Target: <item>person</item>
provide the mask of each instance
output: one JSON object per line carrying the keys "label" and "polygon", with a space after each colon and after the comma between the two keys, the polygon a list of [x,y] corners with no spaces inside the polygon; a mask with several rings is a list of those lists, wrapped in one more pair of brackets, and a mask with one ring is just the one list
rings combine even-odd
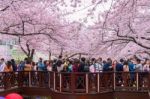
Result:
{"label": "person", "polygon": [[37,64],[38,70],[39,71],[44,71],[45,67],[44,62],[43,64],[43,59],[41,58],[39,58],[39,60]]}
{"label": "person", "polygon": [[66,66],[64,66],[62,71],[60,72],[67,72],[68,71],[68,67]]}
{"label": "person", "polygon": [[116,65],[118,64],[117,60],[114,60],[112,64],[113,71],[116,71]]}
{"label": "person", "polygon": [[86,59],[83,57],[82,56],[80,64],[78,68],[78,72],[84,72],[85,70],[84,71],[85,67],[85,63]]}
{"label": "person", "polygon": [[120,59],[120,63],[117,63],[116,66],[116,71],[123,71],[123,66],[124,60],[122,59]]}
{"label": "person", "polygon": [[109,58],[108,58],[106,63],[105,63],[103,67],[103,71],[111,71],[112,69],[112,60]]}
{"label": "person", "polygon": [[4,72],[12,72],[13,70],[11,61],[7,61],[7,63],[5,67],[4,68]]}
{"label": "person", "polygon": [[43,65],[44,63],[43,71],[47,71],[48,64],[46,59],[45,61],[44,59]]}
{"label": "person", "polygon": [[60,54],[57,60],[56,61],[56,65],[55,63],[56,68],[55,66],[57,72],[61,72],[63,69],[64,64],[63,66],[64,63],[62,59],[62,56]]}
{"label": "person", "polygon": [[28,59],[24,67],[24,71],[31,71],[32,69],[31,61],[29,60]]}
{"label": "person", "polygon": [[3,72],[6,65],[5,62],[4,58],[1,58],[0,63],[0,72]]}
{"label": "person", "polygon": [[46,63],[47,67],[47,71],[52,71],[52,62],[51,61],[47,61]]}
{"label": "person", "polygon": [[56,65],[57,69],[57,72],[59,72],[63,71],[64,66],[63,65],[62,61],[60,60],[58,60],[56,64],[58,65]]}
{"label": "person", "polygon": [[73,62],[72,60],[69,60],[68,69],[67,71],[70,72],[74,71],[72,70],[73,64],[72,66]]}
{"label": "person", "polygon": [[129,60],[128,58],[128,63],[130,74],[130,78],[131,82],[130,80],[130,86],[135,86],[135,82],[134,84],[135,78],[135,67],[134,60],[135,59],[131,58]]}
{"label": "person", "polygon": [[123,71],[125,72],[129,72],[129,68],[128,63],[129,62],[125,61],[123,67]]}
{"label": "person", "polygon": [[17,71],[17,67],[16,63],[14,59],[11,59],[11,60],[13,71]]}
{"label": "person", "polygon": [[135,66],[135,71],[138,72],[142,72],[143,68],[142,63],[141,65],[141,60],[139,59],[137,59],[137,64]]}
{"label": "person", "polygon": [[143,67],[143,73],[142,77],[143,75],[142,82],[143,80],[142,87],[148,86],[147,85],[149,79],[147,78],[149,78],[150,66],[150,60],[146,59],[145,63]]}
{"label": "person", "polygon": [[3,78],[4,85],[4,89],[10,88],[10,87],[12,83],[12,79],[10,78],[12,78],[12,74],[13,70],[11,61],[7,61],[5,68],[4,66],[4,71],[2,71],[7,73],[4,73]]}
{"label": "person", "polygon": [[133,59],[131,58],[132,59],[128,59],[128,63],[129,69],[130,72],[134,72],[135,70],[135,64],[133,63]]}
{"label": "person", "polygon": [[129,72],[129,68],[127,60],[126,62],[125,60],[123,66],[123,70],[124,72],[122,74],[123,82],[121,86],[128,86],[128,84],[130,76],[128,75],[131,75],[127,72]]}
{"label": "person", "polygon": [[64,59],[63,66],[64,67],[68,68],[69,60],[70,59]]}
{"label": "person", "polygon": [[23,71],[26,63],[27,63],[28,59],[29,58],[24,58],[24,61],[21,61],[18,66],[18,71]]}
{"label": "person", "polygon": [[35,62],[33,62],[31,63],[32,67],[32,71],[37,71],[37,67]]}
{"label": "person", "polygon": [[149,72],[150,70],[150,61],[148,60],[147,59],[143,67],[143,71],[145,72]]}
{"label": "person", "polygon": [[79,62],[79,60],[78,59],[74,59],[74,63],[72,69],[73,72],[78,72]]}
{"label": "person", "polygon": [[96,62],[95,58],[92,58],[91,61],[91,67],[90,65],[89,69],[91,73],[95,73],[97,71],[96,68]]}
{"label": "person", "polygon": [[90,72],[94,73],[95,72],[102,72],[103,67],[97,62],[95,58],[92,58],[92,65],[90,67]]}
{"label": "person", "polygon": [[122,85],[123,79],[122,75],[123,67],[124,60],[122,59],[120,59],[120,62],[116,64],[116,77],[117,83],[120,87]]}
{"label": "person", "polygon": [[18,71],[23,71],[24,70],[25,62],[24,61],[20,61],[20,63],[18,65]]}
{"label": "person", "polygon": [[103,60],[100,56],[97,61],[102,67],[103,65]]}

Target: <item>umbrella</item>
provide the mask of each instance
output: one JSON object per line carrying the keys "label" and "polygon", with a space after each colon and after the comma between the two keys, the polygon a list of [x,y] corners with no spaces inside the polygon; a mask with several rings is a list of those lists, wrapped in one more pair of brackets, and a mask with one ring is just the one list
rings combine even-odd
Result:
{"label": "umbrella", "polygon": [[22,99],[24,98],[20,95],[16,93],[10,93],[12,94],[8,94],[5,98],[6,99]]}

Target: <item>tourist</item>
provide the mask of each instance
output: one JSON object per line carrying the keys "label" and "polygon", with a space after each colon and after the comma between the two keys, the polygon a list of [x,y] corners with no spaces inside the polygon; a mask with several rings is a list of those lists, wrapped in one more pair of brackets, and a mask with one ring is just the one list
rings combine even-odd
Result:
{"label": "tourist", "polygon": [[68,68],[68,72],[72,72],[73,70],[73,61],[71,60],[69,60]]}
{"label": "tourist", "polygon": [[149,72],[150,70],[150,60],[146,60],[146,61],[143,67],[143,71],[145,72]]}
{"label": "tourist", "polygon": [[99,65],[100,66],[99,71],[102,72],[103,70],[104,65],[103,62],[102,58],[100,58],[102,57],[98,58],[97,62]]}
{"label": "tourist", "polygon": [[134,60],[135,59],[132,58],[128,59],[128,63],[130,74],[130,78],[131,82],[130,80],[130,86],[135,86],[135,67]]}
{"label": "tourist", "polygon": [[52,71],[57,72],[57,60],[55,58],[52,62]]}
{"label": "tourist", "polygon": [[123,67],[124,61],[123,59],[120,59],[120,62],[116,64],[116,71],[121,72],[123,71]]}
{"label": "tourist", "polygon": [[141,63],[141,60],[139,59],[135,60],[137,61],[137,64],[135,66],[135,71],[138,72],[142,72],[143,71],[143,67]]}
{"label": "tourist", "polygon": [[82,56],[79,67],[78,68],[78,72],[84,72],[85,70],[84,69],[86,64],[85,63],[86,59],[83,57]]}
{"label": "tourist", "polygon": [[24,61],[20,61],[20,63],[18,65],[18,71],[23,71],[24,70],[25,62]]}
{"label": "tourist", "polygon": [[113,71],[116,71],[116,65],[118,64],[117,60],[114,60],[112,64]]}
{"label": "tourist", "polygon": [[124,74],[123,72],[122,75],[123,81],[121,86],[126,86],[124,87],[128,86],[129,78],[130,78],[129,69],[128,62],[126,61],[125,60],[123,66],[123,70]]}
{"label": "tourist", "polygon": [[39,60],[37,64],[38,70],[39,71],[44,71],[45,67],[43,61],[42,57],[41,59],[40,57]]}
{"label": "tourist", "polygon": [[80,64],[79,60],[78,59],[74,59],[73,70],[73,72],[78,72],[78,68]]}
{"label": "tourist", "polygon": [[102,66],[103,66],[103,61],[101,57],[100,56],[97,60],[98,63]]}
{"label": "tourist", "polygon": [[52,62],[50,61],[46,61],[46,64],[47,68],[46,66],[47,70],[48,71],[52,71]]}
{"label": "tourist", "polygon": [[111,58],[108,58],[106,63],[105,63],[103,67],[103,71],[112,71],[112,62]]}
{"label": "tourist", "polygon": [[26,62],[25,66],[24,67],[24,71],[31,71],[32,69],[32,65],[30,60],[28,59]]}
{"label": "tourist", "polygon": [[13,71],[17,71],[17,67],[16,63],[14,59],[11,59]]}
{"label": "tourist", "polygon": [[129,68],[128,63],[129,62],[125,61],[123,67],[123,71],[125,72],[129,72]]}
{"label": "tourist", "polygon": [[123,66],[124,60],[122,59],[120,59],[120,62],[116,64],[116,77],[117,83],[120,87],[122,85],[123,77],[122,79]]}
{"label": "tourist", "polygon": [[37,66],[35,62],[33,62],[31,63],[32,67],[32,71],[37,71]]}
{"label": "tourist", "polygon": [[101,65],[97,62],[95,58],[92,58],[92,65],[88,68],[90,68],[90,72],[94,73],[98,72],[102,72],[103,68],[102,65]]}
{"label": "tourist", "polygon": [[56,64],[57,70],[57,72],[62,72],[63,68],[63,64],[61,60],[58,60]]}
{"label": "tourist", "polygon": [[13,70],[12,66],[12,62],[11,61],[7,61],[6,66],[4,68],[4,72],[12,72]]}
{"label": "tourist", "polygon": [[90,72],[93,73],[97,72],[96,67],[97,69],[96,64],[96,60],[97,59],[93,58],[91,60],[91,66],[89,68]]}
{"label": "tourist", "polygon": [[4,58],[1,58],[0,61],[0,72],[3,72],[6,65],[5,62]]}

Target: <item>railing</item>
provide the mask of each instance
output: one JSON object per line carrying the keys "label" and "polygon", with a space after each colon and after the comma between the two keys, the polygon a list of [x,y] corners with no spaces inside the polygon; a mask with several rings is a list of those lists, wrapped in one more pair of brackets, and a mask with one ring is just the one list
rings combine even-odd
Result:
{"label": "railing", "polygon": [[0,75],[0,89],[6,90],[15,87],[28,87],[49,88],[53,91],[63,93],[65,92],[70,93],[98,93],[106,91],[146,91],[150,90],[150,73],[148,72],[110,72],[90,73],[71,73],[59,72],[61,73],[56,72],[36,71],[26,72],[28,71],[20,71],[18,72],[9,72],[11,73],[1,72]]}

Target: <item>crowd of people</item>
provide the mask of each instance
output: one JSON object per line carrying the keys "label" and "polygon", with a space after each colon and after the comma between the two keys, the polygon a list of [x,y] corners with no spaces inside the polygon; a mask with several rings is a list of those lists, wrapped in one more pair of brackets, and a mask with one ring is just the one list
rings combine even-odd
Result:
{"label": "crowd of people", "polygon": [[38,62],[36,62],[32,61],[27,58],[23,59],[25,60],[20,62],[21,63],[16,63],[14,59],[12,59],[6,62],[4,58],[1,58],[0,61],[0,72],[4,72],[19,71],[47,71],[64,72],[90,72],[94,73],[97,72],[110,71],[114,71],[135,72],[133,71],[140,72],[149,72],[150,70],[150,60],[146,59],[144,60],[146,61],[140,61],[142,60],[133,58],[125,60],[126,59],[120,59],[119,61],[115,60],[113,60],[110,58],[109,58],[106,60],[104,60],[101,58],[96,59],[96,58],[87,59],[83,57],[80,59],[75,58],[73,59],[63,59],[60,55],[58,59],[50,60],[44,60],[41,58],[39,58]]}

